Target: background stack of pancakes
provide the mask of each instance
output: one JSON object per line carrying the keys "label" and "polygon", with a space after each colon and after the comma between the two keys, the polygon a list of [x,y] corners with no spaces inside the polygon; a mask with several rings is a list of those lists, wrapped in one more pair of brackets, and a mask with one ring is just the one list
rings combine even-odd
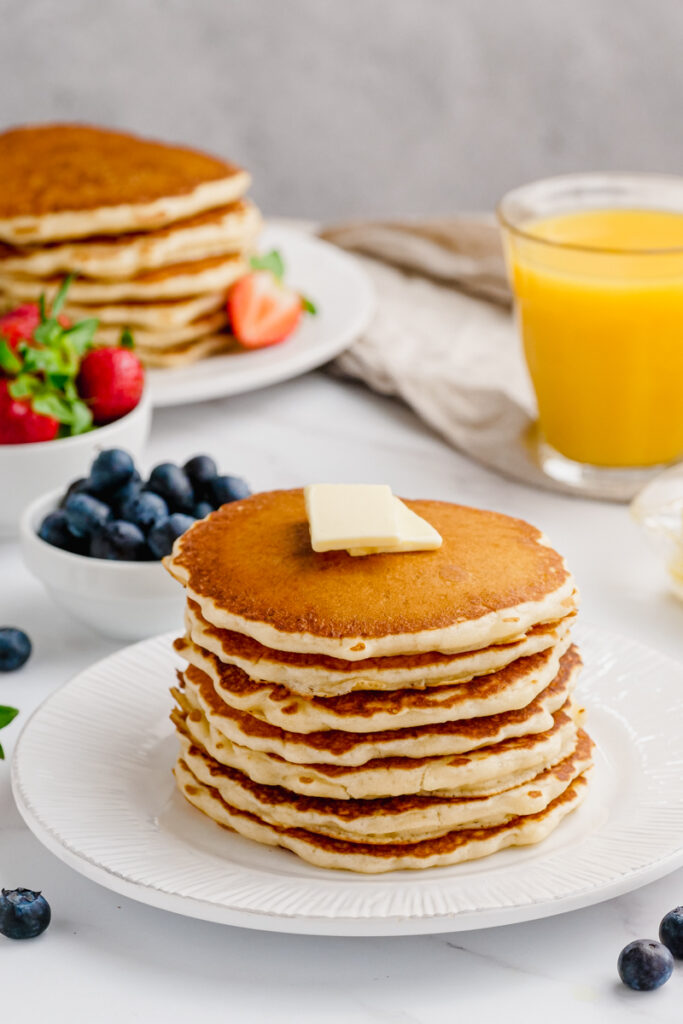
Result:
{"label": "background stack of pancakes", "polygon": [[406,502],[443,535],[439,551],[351,557],[344,552],[312,552],[302,491],[267,492],[223,507],[180,538],[166,567],[187,589],[186,635],[175,646],[188,664],[173,692],[178,704],[172,715],[182,748],[175,771],[179,789],[193,805],[218,822],[258,842],[286,847],[314,865],[368,872],[449,864],[543,839],[584,797],[592,747],[571,694],[581,662],[569,634],[576,598],[573,581],[562,560],[533,526],[502,515],[439,502]]}
{"label": "background stack of pancakes", "polygon": [[0,303],[4,309],[54,294],[66,273],[78,275],[70,288],[65,312],[74,318],[100,317],[99,341],[117,343],[123,327],[131,328],[139,355],[149,366],[181,365],[229,346],[232,340],[227,331],[226,290],[245,270],[262,222],[257,207],[244,197],[251,181],[241,168],[198,152],[86,126],[54,124],[22,127],[0,134],[0,259]]}

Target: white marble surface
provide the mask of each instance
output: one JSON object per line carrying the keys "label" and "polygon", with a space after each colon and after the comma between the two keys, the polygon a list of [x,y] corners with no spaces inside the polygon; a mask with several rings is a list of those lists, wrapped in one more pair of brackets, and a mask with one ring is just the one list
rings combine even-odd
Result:
{"label": "white marble surface", "polygon": [[[0,939],[1,1019],[13,1022],[184,1022],[190,1019],[277,1024],[439,1024],[455,1020],[548,1022],[621,1022],[631,1020],[681,1022],[683,964],[659,993],[632,993],[618,983],[615,966],[619,949],[634,937],[654,937],[662,914],[683,901],[683,871],[618,900],[553,919],[480,932],[402,939],[323,939],[270,934],[220,927],[167,914],[129,901],[84,880],[44,850],[23,825],[13,805],[7,762],[0,764],[0,886],[41,888],[52,904],[53,924],[40,940],[22,943]],[[224,469],[245,475],[255,489],[294,485],[319,479],[389,482],[398,494],[460,500],[520,515],[540,525],[567,557],[582,587],[584,621],[628,634],[677,658],[683,657],[683,607],[665,594],[663,571],[650,554],[623,507],[584,502],[530,490],[494,476],[453,452],[399,405],[318,373],[252,395],[156,413],[148,463],[207,450],[217,454]],[[24,570],[14,544],[0,545],[0,623],[25,627],[34,639],[34,656],[23,671],[0,678],[0,702],[19,706],[22,715],[1,734],[8,755],[31,710],[77,671],[116,647],[68,619]]]}

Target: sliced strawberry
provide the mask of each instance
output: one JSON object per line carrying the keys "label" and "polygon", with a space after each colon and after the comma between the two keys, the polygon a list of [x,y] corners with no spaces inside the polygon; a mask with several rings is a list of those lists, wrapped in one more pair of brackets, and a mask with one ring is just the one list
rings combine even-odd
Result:
{"label": "sliced strawberry", "polygon": [[292,333],[300,320],[304,302],[299,294],[284,285],[268,270],[257,270],[247,274],[236,282],[229,291],[227,307],[233,333],[239,342],[247,348],[259,348],[279,344]]}
{"label": "sliced strawberry", "polygon": [[[14,352],[20,341],[32,341],[34,332],[41,322],[39,307],[37,303],[27,303],[17,307],[0,318],[0,336],[6,339],[10,347]],[[71,320],[63,314],[57,318],[63,327],[71,327]]]}
{"label": "sliced strawberry", "polygon": [[0,379],[0,444],[18,444],[39,442],[53,440],[57,435],[59,424],[56,419],[35,412],[32,408],[29,400],[21,399],[14,399],[9,392],[9,381]]}
{"label": "sliced strawberry", "polygon": [[95,425],[102,425],[121,418],[137,406],[143,392],[145,376],[141,362],[133,352],[125,348],[104,348],[91,350],[83,359],[77,380],[77,387],[80,397],[87,402],[93,414]]}

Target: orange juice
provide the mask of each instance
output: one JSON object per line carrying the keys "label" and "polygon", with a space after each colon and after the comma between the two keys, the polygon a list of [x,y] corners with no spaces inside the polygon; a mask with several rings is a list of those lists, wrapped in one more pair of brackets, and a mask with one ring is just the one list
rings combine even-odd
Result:
{"label": "orange juice", "polygon": [[548,443],[565,456],[579,462],[608,467],[646,467],[683,457],[683,214],[653,209],[583,209],[525,223],[506,237],[518,315],[527,362],[538,401],[541,429]]}

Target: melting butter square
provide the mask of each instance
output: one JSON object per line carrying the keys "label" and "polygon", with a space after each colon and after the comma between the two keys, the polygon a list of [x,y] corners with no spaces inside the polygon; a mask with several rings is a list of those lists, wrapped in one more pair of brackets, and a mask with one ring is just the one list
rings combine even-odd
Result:
{"label": "melting butter square", "polygon": [[410,509],[398,498],[394,496],[399,532],[399,539],[391,544],[374,546],[361,546],[348,549],[350,555],[362,556],[371,554],[431,550],[438,549],[442,543],[442,538],[436,529]]}
{"label": "melting butter square", "polygon": [[395,499],[388,485],[313,484],[304,489],[305,500],[313,550],[319,552],[384,546],[398,543],[400,537]]}

